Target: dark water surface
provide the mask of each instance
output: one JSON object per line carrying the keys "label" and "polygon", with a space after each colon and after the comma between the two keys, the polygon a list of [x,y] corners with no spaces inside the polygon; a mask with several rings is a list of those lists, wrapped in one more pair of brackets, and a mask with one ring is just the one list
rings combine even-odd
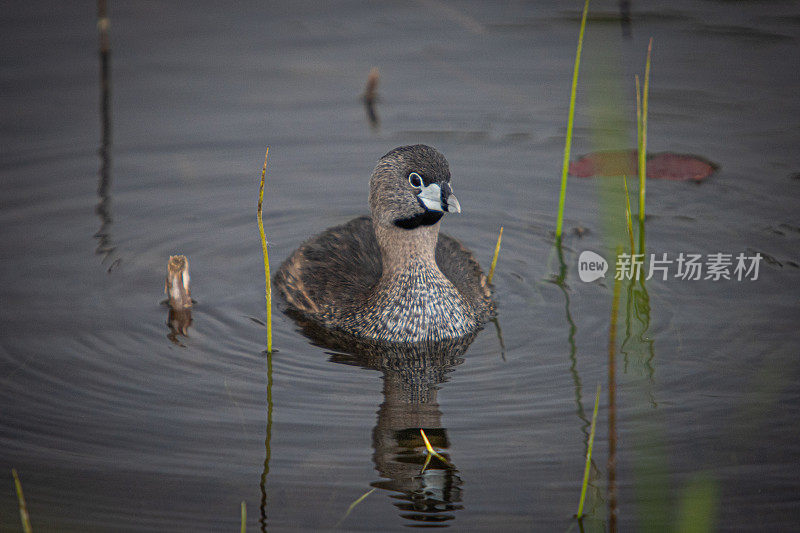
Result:
{"label": "dark water surface", "polygon": [[[622,213],[597,180],[571,179],[567,193],[564,289],[548,280],[559,271],[552,243],[579,6],[565,3],[429,1],[407,3],[221,3],[123,2],[111,4],[111,140],[105,181],[102,177],[98,44],[94,3],[14,3],[0,13],[2,116],[0,124],[0,480],[0,531],[20,528],[10,468],[20,472],[35,531],[237,530],[241,500],[247,503],[249,530],[398,530],[410,525],[448,525],[457,530],[560,531],[569,528],[577,506],[595,384],[603,385],[586,528],[608,529],[608,341],[613,281],[581,283],[576,256],[587,248],[609,256]],[[647,192],[647,247],[653,253],[763,254],[758,280],[648,281],[649,315],[642,304],[630,310],[624,283],[616,354],[617,514],[620,531],[670,529],[685,489],[702,474],[715,486],[718,530],[794,531],[800,519],[800,335],[800,149],[800,8],[796,2],[733,2],[633,3],[630,40],[622,35],[616,1],[592,5],[578,99],[574,153],[633,146],[630,126],[615,147],[614,108],[634,125],[633,74],[643,72],[647,39],[654,36],[649,149],[701,154],[722,168],[702,185],[651,180]],[[263,274],[255,211],[263,150],[271,147],[264,215],[274,268],[307,236],[366,212],[367,179],[376,159],[396,145],[432,143],[448,157],[463,215],[446,216],[442,230],[462,240],[487,268],[499,227],[506,227],[495,281],[502,341],[491,323],[462,354],[417,371],[364,364],[311,344],[286,316],[276,313],[271,371],[265,354]],[[187,337],[170,335],[162,292],[166,260],[177,252],[189,256],[196,305]],[[359,95],[372,65],[381,69],[378,129],[370,128]],[[452,464],[435,463],[422,474],[421,426]],[[344,518],[350,503],[376,488]],[[581,239],[571,228],[589,229]]]}

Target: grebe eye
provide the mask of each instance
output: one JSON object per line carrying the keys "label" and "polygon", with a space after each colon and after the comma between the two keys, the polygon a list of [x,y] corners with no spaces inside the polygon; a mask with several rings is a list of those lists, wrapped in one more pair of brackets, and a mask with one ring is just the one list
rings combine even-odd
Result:
{"label": "grebe eye", "polygon": [[423,183],[421,176],[417,173],[416,172],[412,172],[408,177],[409,182],[411,186],[417,188],[421,188]]}

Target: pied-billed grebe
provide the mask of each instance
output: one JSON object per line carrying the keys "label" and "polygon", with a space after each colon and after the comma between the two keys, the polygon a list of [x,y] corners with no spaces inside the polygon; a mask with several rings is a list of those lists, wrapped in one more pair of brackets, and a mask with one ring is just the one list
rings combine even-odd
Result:
{"label": "pied-billed grebe", "polygon": [[476,331],[489,319],[493,311],[490,286],[472,254],[453,238],[439,234],[440,221],[445,212],[460,212],[460,206],[451,189],[449,165],[442,154],[429,146],[414,145],[395,148],[380,159],[371,176],[369,198],[371,217],[360,217],[340,226],[333,227],[306,242],[283,263],[275,276],[275,284],[293,312],[328,329],[351,336],[383,342],[433,342],[464,337]]}

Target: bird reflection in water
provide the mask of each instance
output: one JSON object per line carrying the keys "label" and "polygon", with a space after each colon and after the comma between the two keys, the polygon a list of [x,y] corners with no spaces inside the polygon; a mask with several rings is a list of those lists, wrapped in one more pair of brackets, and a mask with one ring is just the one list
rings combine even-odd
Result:
{"label": "bird reflection in water", "polygon": [[[448,380],[448,374],[463,361],[462,356],[476,335],[437,343],[399,344],[373,344],[334,334],[294,317],[302,327],[304,333],[318,344],[336,350],[331,355],[332,362],[381,371],[383,379],[383,401],[377,412],[377,421],[372,432],[373,462],[381,479],[371,483],[372,487],[391,492],[401,517],[414,522],[414,526],[440,526],[456,518],[456,511],[461,509],[463,483],[455,466],[446,451],[450,446],[447,430],[442,424],[442,413],[439,407],[437,396],[441,384]],[[428,455],[420,429],[424,430],[432,446],[443,456],[446,462],[431,456],[427,466]]]}
{"label": "bird reflection in water", "polygon": [[189,287],[189,266],[188,259],[182,255],[171,256],[167,265],[167,271],[164,289],[169,298],[164,302],[169,306],[169,311],[167,324],[171,332],[166,336],[175,344],[184,348],[183,343],[179,340],[179,336],[187,337],[188,329],[192,323],[192,316],[191,311],[193,303]]}
{"label": "bird reflection in water", "polygon": [[95,212],[101,223],[100,227],[94,236],[98,241],[95,253],[101,256],[103,264],[109,263],[108,270],[109,275],[121,262],[121,258],[116,256],[116,246],[113,242],[111,231],[113,223],[111,193],[111,165],[112,131],[111,108],[111,63],[108,10],[106,0],[98,0],[98,17],[100,70],[99,87],[100,91],[101,141],[98,153],[100,157],[99,181],[97,189],[98,201],[95,207]]}
{"label": "bird reflection in water", "polygon": [[376,107],[378,99],[377,88],[380,78],[378,69],[374,66],[369,72],[366,86],[363,94],[362,99],[370,126],[376,132],[381,124],[377,114]]}

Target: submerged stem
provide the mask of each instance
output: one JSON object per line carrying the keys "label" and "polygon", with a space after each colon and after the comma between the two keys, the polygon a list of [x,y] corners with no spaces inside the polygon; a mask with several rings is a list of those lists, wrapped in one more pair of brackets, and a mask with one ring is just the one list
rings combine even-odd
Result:
{"label": "submerged stem", "polygon": [[584,474],[582,485],[577,518],[580,519],[583,517],[583,510],[588,483],[593,447],[593,443],[595,435],[597,417],[601,387],[601,386],[598,382],[595,401],[588,444]]}
{"label": "submerged stem", "polygon": [[648,47],[643,89],[642,94],[641,117],[641,129],[639,137],[638,155],[639,165],[640,194],[639,201],[639,218],[643,223],[645,216],[646,174],[647,127],[648,115],[649,76],[650,72],[652,41],[653,41],[651,36]]}
{"label": "submerged stem", "polygon": [[18,499],[19,509],[20,516],[24,533],[31,533],[32,531],[29,514],[27,508],[21,484],[17,471],[12,468],[12,475],[14,479],[15,487]]}
{"label": "submerged stem", "polygon": [[634,239],[632,225],[632,217],[629,194],[627,184],[627,177],[623,176],[624,189],[625,193],[626,206],[625,207],[626,223],[630,241],[631,250],[631,254],[635,253],[634,243]]}
{"label": "submerged stem", "polygon": [[561,183],[557,221],[556,234],[556,240],[560,241],[562,233],[563,221],[563,214],[565,201],[567,177],[568,171],[574,120],[574,111],[575,107],[576,91],[583,40],[588,9],[589,0],[585,0],[585,4],[583,9],[577,49],[573,72],[566,136],[563,160]]}
{"label": "submerged stem", "polygon": [[499,254],[501,243],[502,236],[503,232],[503,227],[501,226],[498,237],[491,265],[489,275],[487,276],[487,280],[490,284],[492,281]]}

